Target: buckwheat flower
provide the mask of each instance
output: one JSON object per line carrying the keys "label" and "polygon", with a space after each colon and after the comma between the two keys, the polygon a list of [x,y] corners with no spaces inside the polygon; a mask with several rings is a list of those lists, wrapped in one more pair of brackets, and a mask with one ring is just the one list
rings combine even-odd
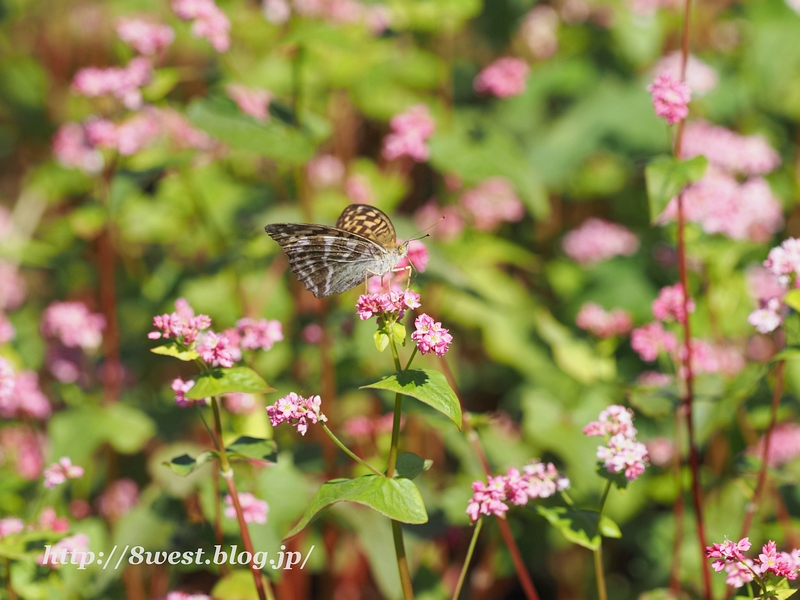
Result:
{"label": "buckwheat flower", "polygon": [[711,558],[717,558],[724,559],[713,563],[714,568],[718,571],[723,567],[717,563],[723,563],[726,561],[743,561],[745,558],[744,554],[751,546],[748,536],[736,542],[734,542],[726,538],[722,544],[718,544],[714,543],[710,546],[706,547],[706,557]]}
{"label": "buckwheat flower", "polygon": [[777,277],[779,284],[785,286],[790,282],[791,276],[800,274],[800,239],[792,238],[788,238],[778,246],[771,249],[767,258],[763,263],[770,273]]}
{"label": "buckwheat flower", "polygon": [[37,373],[33,371],[23,371],[15,375],[13,392],[9,403],[4,403],[0,392],[0,416],[7,418],[21,418],[46,419],[51,415],[52,409],[47,397],[42,393],[39,387]]}
{"label": "buckwheat flower", "polygon": [[57,301],[50,304],[44,311],[42,315],[41,331],[45,336],[58,339],[66,348],[80,348],[86,351],[94,350],[99,347],[102,341],[102,333],[106,326],[105,316],[97,313],[91,313],[86,305],[81,302],[61,302]]}
{"label": "buckwheat flower", "polygon": [[631,333],[631,346],[633,350],[637,352],[642,359],[647,362],[655,361],[661,352],[673,352],[677,347],[677,339],[674,334],[664,330],[663,325],[659,322],[654,322],[635,329]]}
{"label": "buckwheat flower", "polygon": [[358,415],[347,420],[342,426],[342,430],[349,438],[358,439],[368,438],[372,436],[374,432],[373,420],[366,416],[362,415]]}
{"label": "buckwheat flower", "polygon": [[361,320],[367,320],[375,316],[381,317],[388,314],[396,314],[396,320],[402,319],[407,310],[411,310],[421,307],[420,295],[412,290],[406,290],[391,290],[387,293],[374,293],[362,294],[357,301],[357,314]]}
{"label": "buckwheat flower", "polygon": [[119,124],[116,131],[116,149],[121,156],[131,156],[152,145],[162,133],[161,121],[154,111],[146,110],[139,112],[132,117]]}
{"label": "buckwheat flower", "polygon": [[412,106],[404,112],[393,116],[390,122],[392,132],[384,138],[382,156],[388,160],[394,160],[403,156],[408,156],[418,162],[424,162],[428,160],[429,150],[426,143],[435,130],[435,123],[426,104],[418,104]]}
{"label": "buckwheat flower", "polygon": [[528,65],[521,59],[510,57],[504,57],[495,61],[481,71],[475,79],[473,86],[475,91],[479,94],[491,95],[501,98],[505,98],[522,94],[525,89],[526,80],[529,70]]}
{"label": "buckwheat flower", "polygon": [[230,45],[230,22],[226,14],[211,0],[172,0],[172,7],[176,14],[183,20],[193,20],[191,30],[195,37],[207,39],[218,53],[227,51]]}
{"label": "buckwheat flower", "polygon": [[[718,76],[716,71],[704,62],[692,55],[689,55],[686,67],[686,83],[694,94],[701,96],[715,88],[718,82]],[[656,64],[653,69],[654,75],[665,73],[669,73],[675,81],[680,79],[680,72],[682,56],[680,51],[675,51],[661,58]]]}
{"label": "buckwheat flower", "polygon": [[687,84],[674,77],[670,72],[663,72],[655,77],[652,84],[646,90],[651,93],[656,115],[665,119],[668,125],[672,125],[686,118],[689,112],[688,105],[691,98],[691,89]]}
{"label": "buckwheat flower", "polygon": [[38,529],[45,531],[50,531],[58,533],[64,533],[70,530],[70,520],[66,517],[58,517],[56,511],[53,507],[46,507],[42,510],[38,520]]}
{"label": "buckwheat flower", "polygon": [[597,458],[603,462],[603,466],[611,473],[618,473],[622,472],[629,481],[633,481],[643,474],[648,462],[648,453],[645,445],[621,434],[612,437],[608,442],[607,446],[599,446],[597,452]]}
{"label": "buckwheat flower", "polygon": [[473,523],[477,521],[482,515],[495,515],[503,519],[509,507],[505,504],[506,496],[506,482],[504,476],[490,477],[487,484],[479,480],[472,483],[473,494],[466,511]]}
{"label": "buckwheat flower", "polygon": [[649,440],[646,445],[650,462],[657,466],[664,467],[670,464],[675,452],[675,446],[671,440],[662,437]]}
{"label": "buckwheat flower", "polygon": [[82,499],[73,499],[69,504],[69,512],[72,517],[77,520],[82,520],[88,518],[93,513],[90,504],[86,501]]}
{"label": "buckwheat flower", "polygon": [[775,541],[770,540],[763,546],[758,558],[759,564],[759,570],[762,575],[770,572],[779,577],[784,577],[792,581],[798,577],[792,561],[786,559],[784,553],[778,554]]}
{"label": "buckwheat flower", "polygon": [[21,519],[14,517],[9,517],[0,519],[0,539],[23,531],[25,526],[24,523]]}
{"label": "buckwheat flower", "polygon": [[105,164],[102,154],[88,142],[83,127],[78,123],[70,122],[61,126],[56,132],[52,140],[52,150],[55,158],[63,167],[78,169],[88,173],[99,173]]}
{"label": "buckwheat flower", "polygon": [[61,557],[65,555],[69,561],[74,557],[79,557],[89,551],[89,539],[87,535],[81,533],[64,538],[53,544],[47,553],[43,553],[38,557],[37,561],[40,566],[49,565],[54,568],[58,568],[62,566]]}
{"label": "buckwheat flower", "polygon": [[493,177],[484,181],[474,188],[461,195],[459,202],[471,218],[474,228],[480,231],[491,231],[504,222],[518,222],[524,217],[525,211],[522,203],[516,194],[513,185],[504,177]]}
{"label": "buckwheat flower", "polygon": [[526,478],[521,474],[519,470],[512,467],[504,477],[506,487],[505,492],[508,502],[518,506],[523,506],[527,504],[529,497],[528,492],[529,484]]}
{"label": "buckwheat flower", "polygon": [[428,314],[423,314],[415,319],[415,330],[411,336],[412,340],[416,342],[417,348],[421,354],[435,353],[438,356],[444,356],[448,351],[453,339],[448,330],[443,328],[440,322],[436,322]]}
{"label": "buckwheat flower", "polygon": [[6,418],[2,407],[10,405],[12,401],[15,387],[15,375],[10,363],[0,355],[0,416],[4,416]]}
{"label": "buckwheat flower", "polygon": [[139,500],[139,490],[137,484],[132,480],[127,478],[123,478],[113,482],[103,493],[98,500],[98,510],[101,515],[112,521],[118,520],[132,510]]}
{"label": "buckwheat flower", "polygon": [[747,583],[753,581],[754,577],[753,571],[757,567],[751,559],[745,559],[741,562],[729,563],[724,566],[724,569],[727,574],[726,580],[726,584],[732,587],[737,588],[743,587]]}
{"label": "buckwheat flower", "polygon": [[783,316],[780,314],[781,304],[777,298],[773,298],[766,302],[764,307],[753,311],[748,317],[748,323],[756,329],[759,333],[766,334],[775,330],[783,323]]}
{"label": "buckwheat flower", "polygon": [[317,323],[312,323],[303,328],[301,335],[301,339],[308,344],[319,344],[324,338],[324,329]]}
{"label": "buckwheat flower", "polygon": [[201,593],[191,594],[186,592],[180,591],[171,591],[166,595],[165,600],[213,600],[210,596]]}
{"label": "buckwheat flower", "polygon": [[594,303],[589,302],[583,304],[576,318],[575,322],[578,327],[587,331],[598,337],[603,339],[625,334],[631,329],[633,322],[631,315],[628,312],[621,309],[615,309],[611,311],[606,311],[600,306]]}
{"label": "buckwheat flower", "polygon": [[317,395],[306,399],[293,392],[280,399],[273,405],[267,407],[267,413],[273,428],[285,422],[295,426],[301,435],[305,435],[309,423],[314,424],[327,421],[327,417],[321,412],[321,398]]}
{"label": "buckwheat flower", "polygon": [[265,89],[251,88],[242,84],[228,84],[225,89],[227,94],[237,105],[241,111],[259,121],[266,122],[270,120],[269,106],[274,96],[271,92]]}
{"label": "buckwheat flower", "polygon": [[281,322],[276,320],[243,318],[236,322],[237,328],[241,338],[240,343],[242,348],[252,350],[257,349],[270,350],[276,342],[284,340]]}
{"label": "buckwheat flower", "polygon": [[637,384],[643,387],[653,388],[666,386],[673,382],[673,377],[664,373],[653,371],[645,371],[637,377]]}
{"label": "buckwheat flower", "polygon": [[[269,508],[268,503],[255,497],[252,493],[239,493],[239,500],[242,510],[244,519],[246,523],[255,522],[261,524],[266,524]],[[226,495],[225,501],[226,505],[225,510],[225,514],[227,518],[233,519],[237,518],[236,510],[231,495]]]}
{"label": "buckwheat flower", "polygon": [[[786,422],[776,425],[771,434],[769,449],[767,456],[767,463],[770,467],[777,468],[796,459],[800,454],[800,424]],[[755,447],[748,450],[748,454],[757,457],[760,461],[763,456],[766,436],[762,436],[759,440]]]}
{"label": "buckwheat flower", "polygon": [[563,248],[568,257],[582,264],[590,264],[606,260],[615,256],[635,254],[639,246],[638,238],[625,227],[610,222],[595,218],[590,218],[578,228],[566,234],[562,243]]}
{"label": "buckwheat flower", "polygon": [[262,13],[267,21],[276,25],[281,25],[287,22],[291,16],[291,8],[289,2],[286,0],[262,0]]}
{"label": "buckwheat flower", "polygon": [[203,151],[207,151],[212,150],[220,144],[204,132],[194,127],[184,115],[171,108],[157,107],[153,107],[153,112],[158,115],[163,130],[170,141],[178,149],[195,149]]}
{"label": "buckwheat flower", "polygon": [[634,12],[644,17],[651,17],[658,9],[665,8],[675,8],[679,3],[675,0],[630,0],[631,7]]}
{"label": "buckwheat flower", "polygon": [[688,122],[685,127],[681,149],[681,158],[689,158],[699,155],[706,156],[711,164],[726,171],[748,175],[760,175],[771,172],[781,164],[780,155],[770,145],[766,138],[760,135],[742,135],[720,126],[716,126],[702,120]]}
{"label": "buckwheat flower", "polygon": [[347,177],[344,183],[344,192],[353,203],[362,204],[372,204],[376,198],[370,182],[368,178],[359,174],[354,174]]}
{"label": "buckwheat flower", "polygon": [[553,7],[543,4],[537,4],[525,17],[520,29],[520,34],[534,57],[538,59],[546,59],[554,55],[558,49],[558,43],[557,32],[560,20],[557,12]]}
{"label": "buckwheat flower", "polygon": [[45,441],[42,435],[24,426],[12,426],[0,429],[0,454],[4,459],[6,465],[12,465],[19,476],[23,479],[30,481],[37,479],[41,475],[43,466],[43,450]]}
{"label": "buckwheat flower", "polygon": [[233,414],[238,414],[247,415],[253,412],[259,407],[255,396],[247,393],[234,393],[225,394],[223,398],[226,409]]}
{"label": "buckwheat flower", "polygon": [[604,436],[608,438],[618,435],[631,439],[636,436],[637,431],[633,425],[633,413],[630,409],[620,405],[611,405],[599,413],[598,421],[592,422],[586,425],[583,430],[583,433],[588,436]]}
{"label": "buckwheat flower", "polygon": [[157,315],[153,319],[153,324],[156,330],[147,334],[148,339],[154,340],[163,338],[167,339],[174,338],[188,345],[196,341],[199,334],[211,326],[211,318],[203,314],[195,315],[194,311],[185,299],[179,298],[175,303],[176,311],[170,314]]}
{"label": "buckwheat flower", "polygon": [[787,291],[787,287],[786,283],[781,283],[778,277],[760,265],[753,265],[747,269],[745,277],[748,292],[756,306],[762,306],[772,299],[782,300]]}
{"label": "buckwheat flower", "polygon": [[14,339],[16,333],[15,329],[8,319],[4,314],[0,313],[0,345],[5,343]]}
{"label": "buckwheat flower", "polygon": [[192,406],[196,404],[201,405],[207,405],[207,398],[196,400],[188,398],[186,395],[195,384],[194,380],[185,381],[181,378],[177,378],[172,381],[171,388],[175,394],[175,402],[177,406],[183,408]]}
{"label": "buckwheat flower", "polygon": [[340,158],[330,154],[322,154],[311,159],[306,166],[306,170],[309,182],[312,187],[319,189],[334,187],[338,186],[342,183],[345,173],[345,167]]}
{"label": "buckwheat flower", "polygon": [[[666,322],[673,321],[684,323],[686,319],[686,314],[684,306],[685,296],[682,284],[678,283],[672,286],[667,286],[661,289],[656,300],[653,301],[651,308],[656,319]],[[695,309],[695,304],[693,299],[689,298],[686,308],[691,314]]]}
{"label": "buckwheat flower", "polygon": [[120,18],[117,23],[116,32],[121,40],[143,55],[151,55],[162,51],[174,41],[175,35],[174,31],[170,26],[152,23],[143,19],[131,18]]}
{"label": "buckwheat flower", "polygon": [[465,227],[464,219],[458,207],[450,205],[442,207],[438,205],[435,199],[431,199],[430,201],[421,207],[415,212],[413,217],[416,225],[421,231],[435,224],[430,234],[435,238],[444,242],[452,241],[461,235]]}
{"label": "buckwheat flower", "polygon": [[152,66],[147,58],[137,57],[131,60],[126,67],[110,67],[105,69],[90,67],[82,69],[76,73],[72,83],[72,89],[76,94],[88,97],[96,97],[110,95],[121,101],[125,107],[131,110],[138,110],[142,104],[141,88],[149,82],[152,76]]}
{"label": "buckwheat flower", "polygon": [[56,487],[64,483],[70,479],[77,479],[82,477],[84,473],[84,469],[78,465],[73,465],[69,457],[62,457],[56,462],[47,467],[44,471],[44,486],[51,489]]}
{"label": "buckwheat flower", "polygon": [[553,463],[543,463],[540,461],[536,460],[531,463],[523,467],[523,478],[527,483],[527,488],[526,492],[529,499],[546,498],[551,496],[570,487],[570,482],[568,478],[560,474]]}

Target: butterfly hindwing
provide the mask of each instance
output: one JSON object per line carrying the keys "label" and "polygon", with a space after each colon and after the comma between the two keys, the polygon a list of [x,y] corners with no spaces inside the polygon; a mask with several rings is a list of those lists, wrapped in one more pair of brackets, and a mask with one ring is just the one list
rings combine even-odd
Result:
{"label": "butterfly hindwing", "polygon": [[355,233],[368,238],[385,247],[395,246],[397,237],[395,229],[390,219],[384,212],[370,205],[358,204],[352,204],[345,208],[336,223],[336,228]]}

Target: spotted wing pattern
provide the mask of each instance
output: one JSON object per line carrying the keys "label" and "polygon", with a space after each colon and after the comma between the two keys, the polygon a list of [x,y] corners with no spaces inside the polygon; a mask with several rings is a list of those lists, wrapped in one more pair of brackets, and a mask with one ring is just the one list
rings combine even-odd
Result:
{"label": "spotted wing pattern", "polygon": [[[265,231],[281,246],[288,256],[291,269],[310,291],[318,298],[346,291],[365,281],[369,275],[382,275],[392,270],[401,256],[396,246],[387,249],[374,239],[342,228],[311,224],[279,223],[265,226]],[[385,214],[380,213],[388,223],[388,227],[395,231]]]}
{"label": "spotted wing pattern", "polygon": [[346,207],[335,224],[337,228],[361,235],[370,239],[386,248],[397,246],[397,238],[395,229],[389,217],[383,212],[373,206],[361,204],[353,204]]}

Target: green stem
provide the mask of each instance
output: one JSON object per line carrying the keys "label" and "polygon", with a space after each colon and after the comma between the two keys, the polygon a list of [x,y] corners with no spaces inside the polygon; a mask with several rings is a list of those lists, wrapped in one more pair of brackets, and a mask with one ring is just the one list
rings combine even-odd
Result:
{"label": "green stem", "polygon": [[600,523],[605,505],[607,499],[612,485],[612,481],[608,480],[599,505],[598,514],[598,535],[600,539],[598,546],[594,551],[594,560],[598,593],[598,600],[607,600],[607,594],[604,573],[602,555],[602,535],[600,532]]}
{"label": "green stem", "polygon": [[322,428],[338,447],[351,458],[374,473],[379,476],[385,475],[363,460],[346,447],[325,424],[322,424]]}
{"label": "green stem", "polygon": [[480,518],[475,525],[472,538],[468,550],[459,578],[456,588],[452,596],[452,600],[458,600],[466,575],[470,563],[472,558],[483,523],[483,518]]}
{"label": "green stem", "polygon": [[599,524],[599,519],[602,515],[606,501],[608,497],[612,484],[612,480],[608,480],[600,502],[598,510],[599,514],[598,519]]}
{"label": "green stem", "polygon": [[417,353],[417,346],[415,345],[412,353],[408,361],[404,370],[404,371],[408,371],[411,365],[414,358],[416,357]]}
{"label": "green stem", "polygon": [[12,585],[11,578],[11,562],[10,558],[5,558],[6,566],[6,579],[8,599],[11,600],[17,600],[17,597]]}

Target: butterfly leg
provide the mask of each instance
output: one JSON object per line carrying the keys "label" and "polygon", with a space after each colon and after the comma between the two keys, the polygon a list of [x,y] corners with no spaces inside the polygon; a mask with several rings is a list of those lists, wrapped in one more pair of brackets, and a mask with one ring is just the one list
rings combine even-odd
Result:
{"label": "butterfly leg", "polygon": [[408,266],[393,269],[392,271],[393,273],[405,271],[408,273],[406,288],[406,291],[410,286],[411,276],[414,269],[410,264]]}

